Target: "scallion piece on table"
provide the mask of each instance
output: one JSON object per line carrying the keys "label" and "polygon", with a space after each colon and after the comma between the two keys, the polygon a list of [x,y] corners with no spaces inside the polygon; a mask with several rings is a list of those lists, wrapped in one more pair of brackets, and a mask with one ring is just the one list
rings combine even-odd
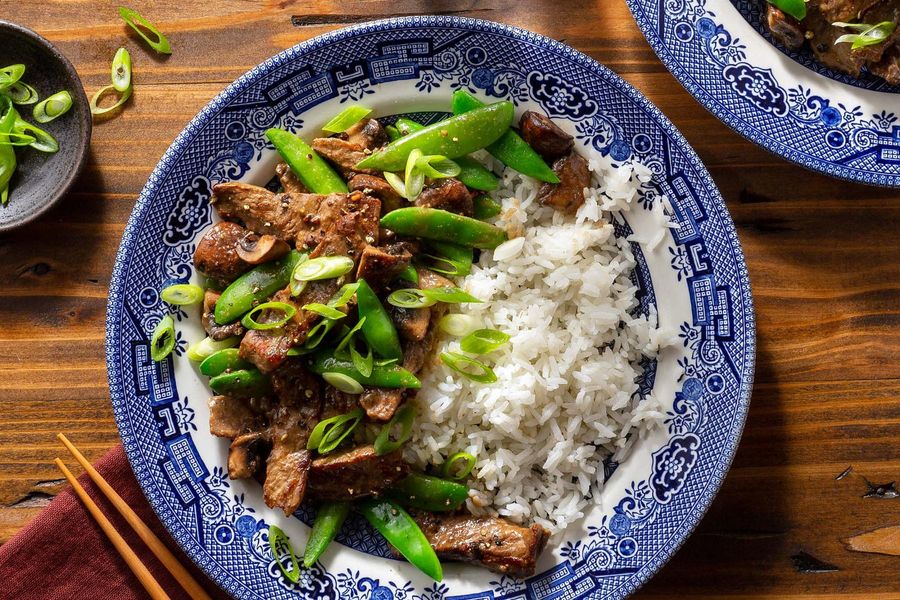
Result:
{"label": "scallion piece on table", "polygon": [[171,47],[166,37],[149,21],[142,16],[135,10],[125,7],[119,7],[118,11],[120,16],[125,22],[130,27],[156,51],[163,54],[172,54]]}
{"label": "scallion piece on table", "polygon": [[32,114],[35,121],[42,124],[47,123],[66,113],[71,107],[73,103],[71,95],[68,91],[60,91],[38,103],[33,107]]}
{"label": "scallion piece on table", "polygon": [[422,290],[415,288],[404,288],[393,292],[388,296],[387,300],[389,304],[402,308],[423,308],[436,304],[437,300],[427,297]]}
{"label": "scallion piece on table", "polygon": [[353,268],[354,262],[351,258],[344,256],[329,256],[310,259],[304,262],[299,263],[292,274],[292,279],[299,281],[312,281],[330,279],[340,277],[350,272]]}
{"label": "scallion piece on table", "polygon": [[[253,330],[268,330],[280,327],[287,323],[297,312],[296,307],[286,302],[270,301],[259,305],[254,308],[242,318],[241,323],[245,328]],[[265,321],[258,321],[257,316],[265,314],[267,318]],[[273,313],[278,316],[272,320],[271,317]]]}
{"label": "scallion piece on table", "polygon": [[413,423],[416,415],[415,405],[411,402],[407,402],[397,410],[389,422],[383,426],[373,445],[376,455],[381,456],[399,449],[411,436]]}
{"label": "scallion piece on table", "polygon": [[307,449],[311,450],[315,449],[321,454],[326,454],[334,450],[357,426],[361,421],[364,415],[363,408],[357,408],[345,413],[320,421],[312,431],[307,442]]}
{"label": "scallion piece on table", "polygon": [[508,343],[510,336],[503,332],[493,329],[479,329],[465,336],[460,343],[460,348],[465,352],[478,355],[490,353],[502,347]]}
{"label": "scallion piece on table", "polygon": [[201,303],[204,296],[204,291],[200,286],[192,284],[175,284],[165,287],[160,294],[161,299],[171,305],[181,306]]}
{"label": "scallion piece on table", "polygon": [[441,475],[446,478],[459,481],[464,479],[470,475],[475,465],[476,461],[475,456],[467,452],[457,452],[449,457],[443,465],[441,469]]}
{"label": "scallion piece on table", "polygon": [[114,89],[122,94],[132,86],[132,63],[130,54],[126,48],[120,47],[117,51],[111,65],[111,81]]}
{"label": "scallion piece on table", "polygon": [[[268,531],[269,545],[271,553],[283,575],[292,583],[296,583],[300,580],[301,572],[300,565],[285,533],[281,529],[274,525],[270,525]],[[281,559],[288,557],[290,560],[290,571],[286,568]]]}
{"label": "scallion piece on table", "polygon": [[[91,114],[98,116],[107,114],[121,107],[130,97],[132,93],[132,87],[127,88],[124,92],[118,92],[113,85],[109,85],[98,90],[92,97],[90,101]],[[99,102],[105,96],[113,93],[119,93],[119,98],[115,103],[107,107],[100,107]]]}
{"label": "scallion piece on table", "polygon": [[166,315],[156,326],[151,337],[150,344],[150,352],[152,360],[158,362],[162,361],[173,351],[176,341],[176,335],[174,321],[171,315]]}
{"label": "scallion piece on table", "polygon": [[453,370],[470,380],[479,383],[493,383],[497,381],[497,377],[493,370],[488,366],[479,361],[457,352],[444,352],[440,354],[440,360]]}
{"label": "scallion piece on table", "polygon": [[322,129],[327,132],[332,133],[342,133],[371,113],[372,109],[357,105],[351,105],[346,108],[327,123]]}
{"label": "scallion piece on table", "polygon": [[33,87],[26,83],[21,81],[17,81],[8,88],[4,93],[10,97],[14,104],[21,105],[28,105],[36,103],[39,99],[39,94]]}
{"label": "scallion piece on table", "polygon": [[464,337],[479,328],[479,321],[474,317],[470,315],[458,314],[448,314],[441,318],[438,324],[440,329],[446,333],[458,337]]}
{"label": "scallion piece on table", "polygon": [[855,34],[846,34],[839,37],[834,41],[835,45],[841,43],[852,43],[851,50],[855,50],[884,42],[893,32],[896,28],[897,24],[891,21],[884,21],[874,25],[838,22],[833,23],[833,26],[847,28],[860,32]]}
{"label": "scallion piece on table", "polygon": [[216,352],[220,350],[236,347],[240,342],[241,337],[233,336],[220,341],[207,337],[191,345],[187,351],[187,357],[192,361],[197,362],[201,362]]}

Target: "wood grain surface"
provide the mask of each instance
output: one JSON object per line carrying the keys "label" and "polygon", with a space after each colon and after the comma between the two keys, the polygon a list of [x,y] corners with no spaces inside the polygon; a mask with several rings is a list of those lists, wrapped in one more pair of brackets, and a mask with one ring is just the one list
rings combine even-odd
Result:
{"label": "wood grain surface", "polygon": [[[650,98],[681,130],[709,168],[733,215],[749,266],[758,317],[759,347],[755,389],[743,441],[723,488],[698,529],[670,563],[635,596],[639,598],[724,598],[853,599],[900,598],[900,557],[849,551],[843,541],[870,530],[900,525],[900,499],[867,498],[864,477],[876,485],[900,479],[900,193],[840,182],[791,165],[737,136],[692,99],[660,63],[636,27],[623,0],[566,1],[552,0],[449,1],[401,0],[374,2],[197,0],[144,2],[138,8],[168,34],[175,51],[168,59],[156,59],[143,50],[117,17],[115,3],[90,0],[0,0],[0,17],[33,28],[57,44],[75,65],[89,94],[108,82],[110,59],[123,43],[133,51],[136,87],[133,100],[120,117],[95,126],[90,163],[73,191],[57,208],[36,223],[0,237],[0,542],[5,541],[42,508],[62,486],[51,460],[61,451],[53,435],[62,430],[93,460],[118,441],[109,403],[103,352],[105,303],[115,252],[136,196],[167,146],[198,110],[228,83],[272,54],[323,32],[374,17],[431,13],[469,15],[516,25],[562,40],[610,67]],[[803,550],[839,570],[818,574],[798,572],[790,557]],[[839,481],[834,478],[852,464],[854,472]]]}

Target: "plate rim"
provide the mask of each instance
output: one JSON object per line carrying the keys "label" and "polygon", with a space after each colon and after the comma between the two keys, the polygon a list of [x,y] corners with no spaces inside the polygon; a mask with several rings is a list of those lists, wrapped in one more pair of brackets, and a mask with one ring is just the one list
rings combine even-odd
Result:
{"label": "plate rim", "polygon": [[741,386],[736,395],[737,405],[731,435],[721,447],[720,458],[695,503],[692,511],[675,532],[673,539],[635,572],[630,584],[621,589],[623,599],[640,588],[667,563],[689,538],[705,515],[721,488],[733,462],[744,431],[752,393],[757,355],[756,313],[746,259],[732,218],[720,190],[697,153],[670,119],[642,93],[611,69],[571,46],[523,28],[478,18],[442,15],[411,15],[365,21],[318,35],[272,55],[237,78],[211,99],[185,126],[162,155],[142,189],[127,222],[116,256],[109,287],[105,324],[105,348],[108,383],[116,425],[131,468],[142,492],[162,525],[182,550],[201,571],[227,593],[233,594],[235,577],[214,564],[206,565],[194,557],[202,549],[192,537],[175,535],[178,522],[163,503],[151,497],[146,490],[154,481],[140,475],[147,470],[140,462],[144,459],[139,443],[128,444],[128,393],[120,392],[116,374],[118,351],[114,343],[120,336],[120,328],[113,318],[121,307],[121,294],[131,257],[138,240],[137,234],[149,210],[151,198],[170,168],[170,163],[178,158],[193,139],[215,115],[218,108],[258,79],[267,75],[270,69],[297,54],[314,51],[320,47],[366,31],[399,29],[412,26],[436,28],[444,25],[470,28],[511,37],[518,41],[539,44],[544,50],[557,53],[618,82],[620,92],[645,110],[696,172],[697,177],[707,185],[712,206],[717,212],[734,260],[746,322],[746,359]]}
{"label": "plate rim", "polygon": [[[848,167],[838,167],[834,163],[823,158],[805,159],[799,156],[795,158],[787,147],[781,142],[767,136],[744,120],[722,107],[701,84],[694,82],[689,70],[673,57],[666,43],[651,26],[650,11],[646,10],[652,0],[625,0],[633,19],[647,42],[666,69],[690,95],[717,119],[745,139],[772,154],[796,166],[843,181],[887,189],[900,189],[900,174],[885,174],[886,182],[864,180],[860,170]],[[811,73],[814,79],[820,79],[853,89],[863,89],[833,79],[806,67],[785,54],[786,59]],[[846,171],[858,173],[858,177],[842,172]],[[755,28],[748,23],[754,34],[759,35]],[[779,48],[773,46],[774,50],[783,54]],[[763,43],[770,44],[766,39],[762,38]],[[729,1],[728,7],[735,8]],[[742,125],[746,125],[745,130],[740,129]],[[692,3],[697,0],[685,0]],[[888,94],[890,92],[874,92]]]}

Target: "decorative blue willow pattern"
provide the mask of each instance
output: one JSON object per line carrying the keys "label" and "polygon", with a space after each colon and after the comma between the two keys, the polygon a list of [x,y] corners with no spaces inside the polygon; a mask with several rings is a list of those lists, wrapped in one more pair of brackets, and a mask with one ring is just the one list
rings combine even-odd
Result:
{"label": "decorative blue willow pattern", "polygon": [[[365,24],[322,36],[277,55],[243,76],[210,103],[177,138],[150,177],[127,226],[112,279],[107,314],[107,362],[114,411],[125,448],[137,478],[161,520],[188,554],[227,591],[241,598],[352,598],[430,600],[457,598],[446,583],[416,589],[410,581],[392,581],[353,569],[329,573],[318,564],[293,585],[282,577],[268,548],[268,526],[241,494],[235,494],[221,466],[204,464],[192,437],[198,428],[189,400],[178,393],[171,359],[155,364],[149,358],[148,335],[165,311],[156,291],[171,281],[186,281],[191,275],[190,257],[196,237],[212,220],[208,201],[212,181],[240,178],[268,147],[260,132],[273,124],[298,127],[302,112],[325,100],[355,101],[389,81],[411,81],[418,93],[448,95],[447,90],[463,88],[498,98],[535,102],[550,115],[575,121],[579,138],[620,163],[636,157],[651,168],[655,177],[641,195],[639,206],[646,211],[665,193],[674,207],[674,245],[668,248],[672,267],[690,295],[692,319],[680,327],[684,346],[691,351],[679,365],[683,382],[666,422],[669,441],[652,455],[652,471],[630,485],[610,516],[589,524],[587,538],[567,542],[560,552],[564,561],[526,581],[502,577],[469,599],[624,597],[651,576],[679,546],[700,519],[723,479],[740,436],[749,400],[755,353],[754,317],[746,269],[730,218],[710,177],[683,138],[654,106],[610,71],[568,47],[532,33],[484,21],[439,17],[412,17]],[[341,541],[360,551],[384,555],[384,544],[360,521],[350,522]],[[652,302],[652,283],[644,265],[637,277],[645,281],[646,302]]]}
{"label": "decorative blue willow pattern", "polygon": [[[731,0],[735,7],[723,0],[627,0],[633,16],[652,47],[667,67],[690,93],[727,125],[757,144],[795,163],[840,178],[875,185],[900,186],[900,122],[894,108],[866,114],[855,101],[853,87],[841,88],[828,96],[821,92],[818,79],[811,72],[808,80],[786,77],[779,80],[771,67],[747,63],[747,44],[768,43],[757,38],[743,39],[733,34],[735,27],[731,11],[740,10],[754,28],[760,17],[752,0]],[[799,53],[795,58],[818,73],[842,81],[842,76],[815,64]],[[885,94],[885,107],[898,106],[895,95]],[[857,87],[891,90],[889,86],[877,87],[873,83]]]}

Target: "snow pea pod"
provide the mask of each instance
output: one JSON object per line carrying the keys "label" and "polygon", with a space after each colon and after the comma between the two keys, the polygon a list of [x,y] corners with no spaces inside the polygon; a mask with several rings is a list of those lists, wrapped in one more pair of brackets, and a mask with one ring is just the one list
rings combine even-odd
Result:
{"label": "snow pea pod", "polygon": [[[491,154],[509,167],[519,172],[545,182],[552,183],[559,183],[559,178],[535,150],[517,133],[510,129],[486,148]],[[480,110],[486,105],[465,90],[458,90],[453,94],[452,109],[455,115],[468,114],[469,111]]]}
{"label": "snow pea pod", "polygon": [[286,287],[289,283],[292,271],[301,258],[301,254],[296,251],[292,251],[278,260],[260,265],[247,272],[231,283],[224,291],[216,303],[214,315],[217,324],[224,325],[240,318],[257,304],[264,301],[276,292]]}
{"label": "snow pea pod", "polygon": [[349,513],[351,506],[349,502],[335,502],[321,505],[318,509],[303,555],[303,563],[306,568],[312,567],[339,531]]}
{"label": "snow pea pod", "polygon": [[266,136],[274,145],[276,149],[298,178],[311,192],[320,194],[341,193],[347,193],[348,189],[344,181],[304,140],[290,132],[276,128],[272,128],[266,131]]}
{"label": "snow pea pod", "polygon": [[[498,187],[499,181],[493,173],[476,160],[468,156],[460,156],[453,159],[460,168],[460,173],[455,177],[469,188],[484,191],[492,191]],[[425,126],[406,118],[399,118],[396,123],[396,127],[400,134],[407,135],[422,130]]]}
{"label": "snow pea pod", "polygon": [[389,212],[381,219],[380,224],[398,234],[486,249],[493,249],[508,239],[505,231],[488,223],[439,209],[416,207],[406,207]]}
{"label": "snow pea pod", "polygon": [[199,368],[200,373],[209,377],[214,377],[229,371],[246,369],[252,366],[252,364],[239,358],[239,348],[227,348],[216,352],[212,354],[200,363]]}
{"label": "snow pea pod", "polygon": [[405,510],[393,501],[382,498],[365,500],[360,504],[360,511],[370,524],[412,564],[437,581],[441,581],[443,576],[440,562],[434,550],[417,524]]}
{"label": "snow pea pod", "polygon": [[392,142],[363,160],[356,167],[360,169],[374,169],[386,171],[398,171],[405,168],[408,156],[415,149],[420,149],[424,155],[441,155],[451,159],[462,156],[483,148],[500,138],[510,127],[514,113],[513,105],[507,101],[500,101],[428,126]]}
{"label": "snow pea pod", "polygon": [[474,198],[474,217],[481,220],[489,219],[498,215],[502,212],[502,206],[488,195],[479,195]]}
{"label": "snow pea pod", "polygon": [[391,359],[402,359],[403,353],[397,332],[390,317],[375,293],[364,279],[357,280],[359,286],[356,293],[358,310],[360,319],[365,319],[361,329],[362,333],[370,347],[381,357]]}
{"label": "snow pea pod", "polygon": [[258,370],[254,368],[240,369],[221,374],[211,378],[209,383],[214,393],[240,398],[249,398],[261,396],[271,392],[270,380]]}
{"label": "snow pea pod", "polygon": [[410,507],[433,512],[456,511],[465,501],[468,496],[468,486],[449,480],[417,473],[413,473],[386,490],[388,496],[405,505]]}
{"label": "snow pea pod", "polygon": [[351,360],[338,358],[330,353],[318,353],[310,365],[310,371],[320,375],[327,372],[332,372],[344,374],[364,385],[389,388],[408,388],[417,389],[421,387],[421,382],[409,371],[395,364],[385,365],[374,364],[370,376],[363,376],[355,367]]}

